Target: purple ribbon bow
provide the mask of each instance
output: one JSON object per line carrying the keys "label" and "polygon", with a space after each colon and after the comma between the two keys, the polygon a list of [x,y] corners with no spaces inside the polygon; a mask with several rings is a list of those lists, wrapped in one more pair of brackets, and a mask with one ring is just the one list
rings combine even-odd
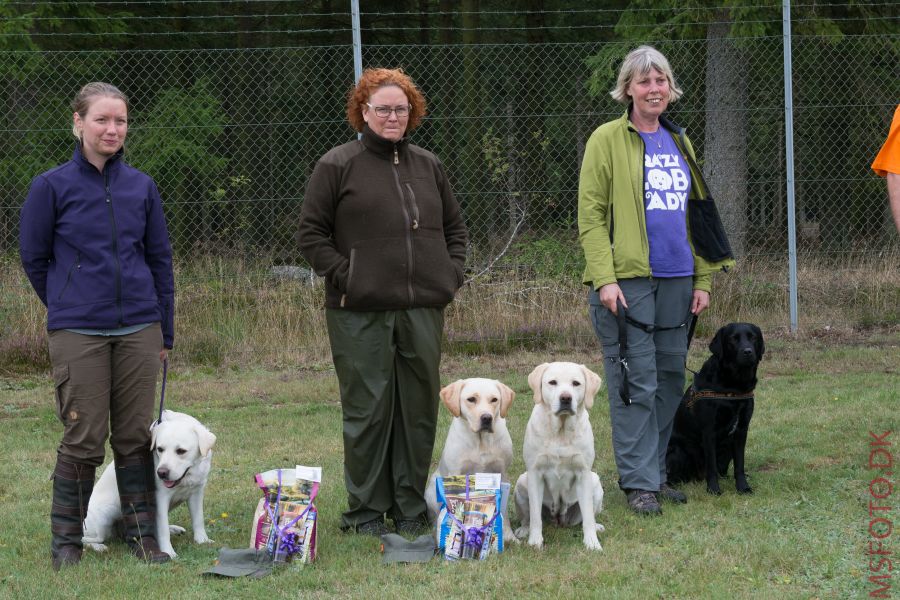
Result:
{"label": "purple ribbon bow", "polygon": [[274,510],[268,499],[268,489],[264,489],[264,500],[265,508],[270,518],[271,523],[276,533],[275,542],[273,554],[276,556],[281,553],[288,557],[300,551],[299,537],[296,533],[286,531],[291,527],[306,516],[313,504],[315,493],[310,493],[309,503],[306,507],[299,515],[283,526],[279,526],[277,517],[280,505],[282,489],[282,470],[278,468],[278,488]]}
{"label": "purple ribbon bow", "polygon": [[[474,550],[480,550],[484,542],[485,535],[493,525],[493,523],[499,513],[499,505],[493,515],[484,525],[478,526],[466,526],[459,520],[453,512],[447,511],[451,518],[459,527],[462,533],[463,542],[463,546],[472,548]],[[469,474],[465,476],[466,486],[466,501],[470,500]]]}

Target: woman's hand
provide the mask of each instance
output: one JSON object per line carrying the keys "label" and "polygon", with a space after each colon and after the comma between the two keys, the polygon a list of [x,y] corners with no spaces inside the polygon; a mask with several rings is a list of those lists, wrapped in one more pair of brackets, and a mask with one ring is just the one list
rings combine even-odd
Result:
{"label": "woman's hand", "polygon": [[695,315],[699,315],[709,306],[710,298],[709,292],[703,290],[695,289],[694,288],[691,306],[691,312]]}
{"label": "woman's hand", "polygon": [[617,283],[610,283],[601,287],[598,291],[600,302],[615,315],[617,315],[617,301],[620,300],[623,306],[627,309],[627,303],[621,290]]}
{"label": "woman's hand", "polygon": [[160,350],[159,357],[161,362],[163,362],[167,359],[168,349],[164,348]]}

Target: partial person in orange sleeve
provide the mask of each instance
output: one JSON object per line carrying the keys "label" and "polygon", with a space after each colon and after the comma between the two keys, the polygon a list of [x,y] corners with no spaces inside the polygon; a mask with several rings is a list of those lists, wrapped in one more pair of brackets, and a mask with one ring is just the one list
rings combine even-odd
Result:
{"label": "partial person in orange sleeve", "polygon": [[872,168],[876,174],[887,179],[887,184],[890,206],[896,228],[900,233],[900,104],[898,104],[894,114],[888,137],[876,158],[872,164]]}

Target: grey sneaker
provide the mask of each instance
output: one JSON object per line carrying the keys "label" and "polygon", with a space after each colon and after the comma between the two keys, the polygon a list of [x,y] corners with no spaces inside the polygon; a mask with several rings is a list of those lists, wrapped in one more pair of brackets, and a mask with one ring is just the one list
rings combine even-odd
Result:
{"label": "grey sneaker", "polygon": [[682,492],[672,487],[667,483],[660,484],[660,490],[656,494],[658,501],[668,501],[674,503],[683,504],[687,503],[687,496]]}
{"label": "grey sneaker", "polygon": [[629,508],[637,514],[646,515],[659,515],[662,511],[654,492],[642,490],[632,490],[627,493],[627,500]]}

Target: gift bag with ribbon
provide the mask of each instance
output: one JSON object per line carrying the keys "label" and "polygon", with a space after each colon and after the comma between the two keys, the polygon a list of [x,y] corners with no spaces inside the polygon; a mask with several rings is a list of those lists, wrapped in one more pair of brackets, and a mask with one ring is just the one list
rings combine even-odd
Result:
{"label": "gift bag with ribbon", "polygon": [[254,516],[251,537],[251,548],[265,549],[275,562],[290,562],[305,564],[313,562],[316,556],[317,512],[314,502],[321,482],[321,468],[298,466],[294,469],[276,469],[256,474],[255,481],[263,493]]}
{"label": "gift bag with ribbon", "polygon": [[[503,532],[503,490],[499,473],[477,473],[473,475],[459,475],[436,478],[436,495],[441,507],[436,524],[436,536],[441,554],[448,560],[471,559],[483,560],[492,552],[501,553],[504,547]],[[508,494],[509,487],[507,483],[506,488]]]}

